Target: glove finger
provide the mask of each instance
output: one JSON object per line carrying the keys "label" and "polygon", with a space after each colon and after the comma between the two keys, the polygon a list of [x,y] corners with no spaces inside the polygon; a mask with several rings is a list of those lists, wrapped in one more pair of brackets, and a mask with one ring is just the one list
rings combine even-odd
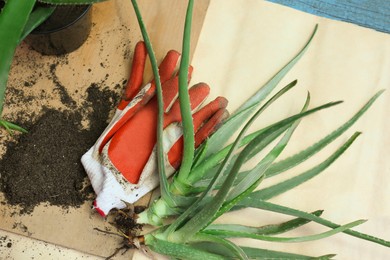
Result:
{"label": "glove finger", "polygon": [[198,130],[202,125],[202,124],[207,122],[215,113],[221,109],[226,108],[228,103],[227,99],[223,97],[218,97],[203,107],[193,115],[194,129],[195,132],[199,131]]}
{"label": "glove finger", "polygon": [[175,73],[175,71],[177,67],[180,56],[181,56],[180,53],[174,50],[170,50],[166,55],[161,63],[159,67],[159,71],[160,79],[162,84],[173,77]]}
{"label": "glove finger", "polygon": [[[204,83],[198,83],[190,88],[189,91],[189,95],[191,106],[191,111],[194,111],[198,109],[200,105],[204,102],[208,95],[209,95],[210,89],[208,85]],[[165,117],[164,120],[164,126],[166,126],[174,122],[180,122],[182,121],[180,109],[180,104],[179,99],[176,99],[168,113]]]}
{"label": "glove finger", "polygon": [[[166,55],[161,63],[160,62],[159,71],[160,81],[162,85],[167,81],[174,77],[174,73],[177,66],[180,55],[181,54],[176,51],[172,50],[170,50]],[[142,95],[141,104],[144,105],[149,102],[150,99],[154,96],[156,88],[155,80],[153,79],[150,83],[150,88],[143,92]]]}
{"label": "glove finger", "polygon": [[212,134],[218,129],[221,124],[229,115],[228,111],[226,110],[227,100],[219,97],[194,115],[194,129],[196,133],[195,136],[195,147],[198,147],[206,138]]}
{"label": "glove finger", "polygon": [[183,150],[183,137],[181,136],[173,145],[169,151],[168,152],[167,156],[169,163],[174,169],[178,169],[181,163]]}
{"label": "glove finger", "polygon": [[118,109],[123,110],[127,105],[135,96],[139,91],[141,87],[143,80],[143,76],[147,54],[146,46],[144,42],[140,41],[136,45],[134,52],[134,54],[129,80],[126,87],[121,101],[118,106]]}
{"label": "glove finger", "polygon": [[[201,128],[195,135],[195,146],[196,148],[210,135],[216,131],[223,121],[223,120],[227,118],[229,114],[225,108],[221,108],[215,112],[211,117]],[[181,136],[172,146],[169,150],[167,155],[169,163],[174,169],[178,169],[181,163],[183,150],[183,137]],[[195,124],[194,122],[194,127],[196,127]]]}
{"label": "glove finger", "polygon": [[[178,75],[176,75],[176,76],[165,82],[163,86],[162,85],[163,95],[164,112],[167,113],[171,108],[175,101],[177,100],[178,96],[179,83],[178,82]],[[192,75],[193,69],[192,65],[189,67],[188,76],[188,82],[189,82]]]}
{"label": "glove finger", "polygon": [[221,109],[215,113],[198,131],[195,135],[195,147],[197,148],[206,138],[214,133],[221,125],[225,119],[229,117],[229,112],[225,109]]}
{"label": "glove finger", "polygon": [[[142,84],[145,65],[147,55],[147,51],[144,42],[139,42],[136,46],[133,62],[132,68],[136,69],[132,69],[130,79],[121,102],[118,107],[119,109],[123,110],[134,97],[138,94],[140,94],[140,89]],[[180,55],[177,51],[171,50],[166,55],[161,63],[159,67],[160,80],[162,84],[171,78],[174,74],[175,69],[177,65]],[[149,84],[151,84],[150,88],[146,89],[142,94],[142,99],[140,99],[140,104],[146,104],[153,96],[155,92],[155,82],[154,80]]]}

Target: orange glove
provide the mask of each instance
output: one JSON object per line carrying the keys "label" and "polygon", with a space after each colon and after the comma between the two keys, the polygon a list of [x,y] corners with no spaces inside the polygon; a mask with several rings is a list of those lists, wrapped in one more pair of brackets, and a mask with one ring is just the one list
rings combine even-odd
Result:
{"label": "orange glove", "polygon": [[[141,88],[145,63],[147,55],[145,46],[143,42],[139,42],[136,46],[129,81],[122,99],[111,122],[92,148],[82,157],[82,163],[90,179],[97,196],[93,206],[103,217],[113,208],[122,208],[126,206],[125,202],[132,203],[156,187],[159,181],[157,170],[156,151],[155,151],[158,108],[154,80]],[[159,70],[163,90],[164,112],[163,133],[164,147],[167,157],[167,175],[171,175],[179,166],[182,158],[183,146],[180,107],[178,96],[178,77],[175,72],[180,55],[177,51],[169,51],[160,65]],[[213,133],[228,114],[226,109],[227,101],[224,97],[219,97],[204,107],[198,110],[209,94],[209,87],[204,83],[199,83],[189,89],[195,134],[195,145],[199,146],[209,135]]]}

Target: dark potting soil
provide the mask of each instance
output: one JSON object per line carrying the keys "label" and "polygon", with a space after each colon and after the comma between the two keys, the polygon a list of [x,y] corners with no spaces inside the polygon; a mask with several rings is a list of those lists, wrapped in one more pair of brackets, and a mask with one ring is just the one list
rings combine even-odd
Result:
{"label": "dark potting soil", "polygon": [[[92,188],[87,183],[86,175],[80,161],[81,157],[94,143],[106,126],[110,111],[114,108],[119,98],[117,93],[107,88],[101,89],[98,84],[92,84],[87,90],[87,96],[81,108],[61,111],[45,108],[43,114],[29,129],[29,133],[22,135],[17,142],[9,142],[4,156],[0,161],[0,169],[1,177],[0,190],[4,192],[7,202],[12,205],[18,205],[22,207],[22,212],[30,212],[34,207],[42,202],[47,202],[53,205],[68,207],[80,205],[92,195]],[[86,115],[90,125],[88,129],[83,129],[81,124],[84,115]]]}

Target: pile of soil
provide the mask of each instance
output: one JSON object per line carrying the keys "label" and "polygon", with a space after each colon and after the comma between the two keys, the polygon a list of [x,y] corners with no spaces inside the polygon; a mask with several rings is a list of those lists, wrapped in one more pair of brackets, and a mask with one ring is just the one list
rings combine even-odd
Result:
{"label": "pile of soil", "polygon": [[[94,143],[106,126],[110,112],[118,101],[118,94],[114,91],[105,88],[101,89],[98,84],[92,84],[87,90],[86,100],[80,108],[62,111],[46,108],[40,117],[29,129],[29,133],[20,136],[19,140],[7,144],[6,153],[0,161],[1,184],[0,189],[4,193],[8,203],[12,205],[18,205],[22,207],[24,212],[30,212],[34,207],[42,202],[47,202],[53,205],[68,207],[81,205],[92,193],[92,188],[87,183],[86,174],[80,162],[81,157]],[[83,114],[89,122],[89,129],[82,129]],[[74,102],[68,99],[68,95],[64,93],[67,98],[62,100],[73,108]]]}

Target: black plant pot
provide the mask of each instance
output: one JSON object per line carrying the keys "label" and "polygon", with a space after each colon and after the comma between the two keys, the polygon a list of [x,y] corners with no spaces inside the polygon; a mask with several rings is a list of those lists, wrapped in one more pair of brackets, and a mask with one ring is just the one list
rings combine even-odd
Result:
{"label": "black plant pot", "polygon": [[89,35],[92,26],[91,17],[91,5],[65,5],[61,6],[57,6],[55,10],[51,16],[24,39],[34,50],[46,55],[60,55],[72,52],[80,47],[85,42]]}

